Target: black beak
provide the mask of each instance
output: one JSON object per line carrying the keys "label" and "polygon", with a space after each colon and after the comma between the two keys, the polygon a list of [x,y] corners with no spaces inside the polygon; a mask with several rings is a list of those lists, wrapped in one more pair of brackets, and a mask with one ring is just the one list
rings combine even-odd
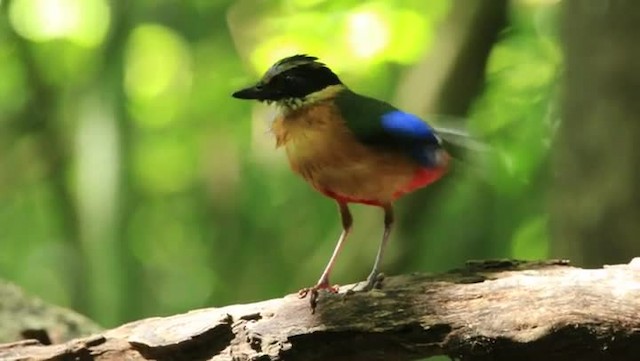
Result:
{"label": "black beak", "polygon": [[264,93],[262,86],[258,85],[254,85],[256,86],[249,87],[235,92],[231,95],[235,98],[242,99],[253,99],[260,100],[264,99],[265,94]]}

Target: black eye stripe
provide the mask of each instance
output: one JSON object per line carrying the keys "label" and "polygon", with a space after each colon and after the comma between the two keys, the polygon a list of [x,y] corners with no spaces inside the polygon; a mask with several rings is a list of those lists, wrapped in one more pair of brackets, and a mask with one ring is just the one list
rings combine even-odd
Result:
{"label": "black eye stripe", "polygon": [[274,86],[285,86],[293,80],[294,78],[292,75],[288,74],[279,74],[270,79],[270,80],[268,84]]}
{"label": "black eye stripe", "polygon": [[291,68],[274,74],[274,72],[269,73],[263,78],[262,83],[263,91],[269,96],[271,100],[277,100],[287,98],[303,98],[309,94],[323,89],[330,85],[341,84],[337,76],[329,69],[325,67],[309,66],[303,65]]}

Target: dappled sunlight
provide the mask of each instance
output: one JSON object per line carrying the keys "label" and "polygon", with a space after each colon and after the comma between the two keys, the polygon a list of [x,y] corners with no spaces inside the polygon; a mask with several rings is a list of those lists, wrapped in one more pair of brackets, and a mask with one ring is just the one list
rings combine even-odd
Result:
{"label": "dappled sunlight", "polygon": [[347,38],[352,51],[358,58],[368,58],[376,55],[384,50],[389,42],[389,33],[388,26],[381,16],[373,12],[364,12],[356,12],[350,15],[348,19],[348,23]]}
{"label": "dappled sunlight", "polygon": [[109,28],[110,18],[109,6],[105,0],[16,0],[11,2],[9,13],[11,22],[16,31],[22,36],[33,41],[46,41],[56,39],[67,39],[79,45],[90,47],[95,47],[103,41]]}
{"label": "dappled sunlight", "polygon": [[[244,31],[236,35],[236,41],[241,43],[241,47],[251,49],[249,56],[256,72],[260,74],[278,59],[298,53],[311,54],[319,57],[338,71],[354,71],[364,75],[363,70],[374,64],[389,61],[406,64],[416,60],[428,50],[435,29],[446,14],[450,6],[450,0],[438,0],[436,1],[392,4],[388,2],[378,1],[363,2],[339,10],[321,11],[324,6],[331,8],[328,2],[315,2],[311,5],[301,1],[289,3],[282,15],[276,17],[266,16],[257,24],[251,24],[249,32],[243,24],[233,24],[232,29],[240,27]],[[248,32],[252,38],[245,38]]]}

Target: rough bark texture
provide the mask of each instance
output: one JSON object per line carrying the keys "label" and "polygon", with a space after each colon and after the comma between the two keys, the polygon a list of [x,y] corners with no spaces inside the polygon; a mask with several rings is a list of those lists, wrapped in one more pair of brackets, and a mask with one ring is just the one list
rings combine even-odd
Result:
{"label": "rough bark texture", "polygon": [[554,192],[551,198],[552,210],[551,224],[555,241],[553,255],[561,257],[572,255],[572,260],[581,265],[594,266],[604,263],[618,263],[632,255],[640,255],[640,243],[637,238],[640,233],[640,177],[638,141],[640,137],[640,48],[637,43],[640,38],[640,2],[624,0],[596,1],[571,0],[563,2],[563,37],[566,62],[563,116],[554,145]]}
{"label": "rough bark texture", "polygon": [[[27,295],[18,287],[0,279],[0,342],[9,342],[27,338],[36,339],[43,343],[62,343],[78,337],[89,335],[101,331],[100,327],[85,317],[70,310],[48,304],[39,299]],[[0,360],[4,360],[1,356]]]}
{"label": "rough bark texture", "polygon": [[174,316],[141,320],[92,336],[57,345],[43,346],[34,341],[0,345],[0,360],[61,360],[65,359],[102,360],[405,360],[444,354],[463,360],[637,360],[640,347],[640,261],[593,270],[573,268],[562,261],[531,263],[504,261],[471,262],[464,268],[436,276],[419,274],[391,277],[384,280],[381,288],[368,293],[344,294],[324,294],[315,315],[310,312],[308,301],[294,295],[252,304],[198,310]]}

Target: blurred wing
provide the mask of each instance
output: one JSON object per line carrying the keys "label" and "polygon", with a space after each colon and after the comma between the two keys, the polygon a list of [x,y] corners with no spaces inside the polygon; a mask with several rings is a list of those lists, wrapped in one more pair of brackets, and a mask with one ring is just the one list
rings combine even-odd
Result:
{"label": "blurred wing", "polygon": [[490,152],[490,148],[487,144],[470,134],[466,129],[465,124],[467,120],[463,118],[450,116],[436,115],[430,115],[429,117],[437,134],[442,140],[443,147],[455,158],[463,159],[472,153],[479,154]]}
{"label": "blurred wing", "polygon": [[435,130],[442,140],[443,147],[455,158],[463,159],[471,153],[485,153],[490,150],[489,146],[474,138],[467,133],[457,130],[453,130],[446,128],[435,127]]}
{"label": "blurred wing", "polygon": [[442,141],[442,145],[453,158],[456,166],[452,168],[472,175],[478,179],[490,180],[492,175],[499,166],[499,156],[496,150],[492,146],[485,142],[485,138],[480,138],[467,132],[466,127],[468,120],[464,118],[446,115],[430,115],[428,120],[432,121],[433,127]]}

